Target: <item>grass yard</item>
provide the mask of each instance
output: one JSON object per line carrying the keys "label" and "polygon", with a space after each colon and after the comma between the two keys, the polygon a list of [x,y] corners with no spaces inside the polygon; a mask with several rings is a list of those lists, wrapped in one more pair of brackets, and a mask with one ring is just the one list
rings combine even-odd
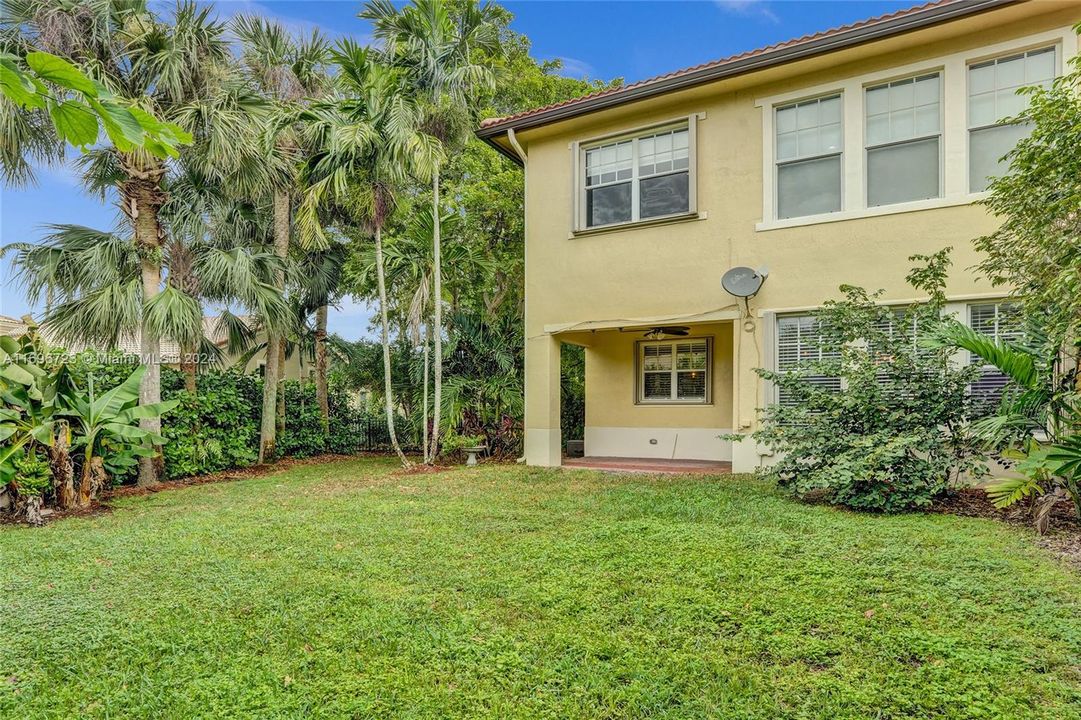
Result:
{"label": "grass yard", "polygon": [[1036,547],[1027,531],[985,520],[936,515],[874,517],[797,504],[749,477],[632,477],[492,465],[428,475],[394,476],[389,461],[359,461],[299,467],[267,477],[120,499],[111,514],[59,521],[44,529],[0,528],[0,716],[16,718],[552,717],[747,718],[1081,718],[1081,575]]}

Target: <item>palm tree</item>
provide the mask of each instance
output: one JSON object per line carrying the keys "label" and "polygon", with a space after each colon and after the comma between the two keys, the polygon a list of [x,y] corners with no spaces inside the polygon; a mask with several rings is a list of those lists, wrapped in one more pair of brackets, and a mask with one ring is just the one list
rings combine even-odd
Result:
{"label": "palm tree", "polygon": [[[424,100],[423,130],[438,140],[449,154],[465,143],[474,124],[471,109],[477,89],[494,87],[494,76],[490,67],[477,61],[478,53],[496,54],[501,48],[496,20],[499,9],[490,3],[479,4],[474,0],[452,3],[441,0],[416,0],[400,10],[389,0],[370,0],[358,16],[373,22],[376,36],[385,43],[385,51],[392,62],[406,69],[412,85]],[[433,215],[435,219],[433,245],[434,380],[434,419],[429,457],[433,460],[438,453],[442,404],[442,272],[440,215],[440,163],[432,171]]]}
{"label": "palm tree", "polygon": [[[135,335],[141,327],[142,290],[138,250],[131,237],[75,225],[54,225],[42,243],[15,243],[4,248],[3,254],[13,253],[12,265],[31,302],[44,302],[46,309],[42,324],[54,336],[67,342],[104,344],[115,347],[122,337]],[[163,264],[168,272],[168,280],[158,297],[172,309],[164,314],[172,327],[161,336],[179,342],[184,352],[198,351],[214,356],[220,351],[203,333],[204,304],[240,305],[247,313],[276,319],[290,312],[271,281],[279,263],[276,257],[262,249],[229,244],[231,237],[221,238],[209,233],[186,238],[173,232],[164,247]],[[251,331],[244,319],[227,310],[221,312],[215,331],[226,333],[231,351],[250,343]],[[192,364],[186,387],[193,392],[194,368]]]}
{"label": "palm tree", "polygon": [[[422,346],[422,388],[421,392],[423,457],[429,460],[429,401],[430,351],[433,335],[433,320],[431,315],[434,229],[436,221],[429,208],[412,214],[402,232],[393,235],[384,242],[385,276],[392,305],[398,305],[396,315],[402,318],[413,346]],[[454,270],[444,278],[451,295],[467,290],[478,273],[491,272],[491,265],[480,249],[462,242],[448,245],[445,256],[446,266]],[[358,257],[358,271],[355,281],[366,296],[373,290],[376,267],[374,253],[364,251]],[[445,212],[439,224],[452,237],[460,224],[460,215]]]}
{"label": "palm tree", "polygon": [[327,244],[322,224],[324,219],[346,225],[360,225],[371,231],[374,241],[384,367],[385,411],[391,443],[405,467],[411,465],[399,446],[394,426],[394,407],[391,380],[390,345],[382,235],[386,223],[394,209],[398,190],[409,181],[410,172],[425,178],[438,162],[439,148],[432,138],[417,131],[417,109],[408,100],[403,75],[374,61],[368,50],[351,41],[341,41],[332,55],[338,67],[342,100],[314,105],[306,115],[315,149],[305,168],[306,192],[297,212],[298,233],[314,246]]}
{"label": "palm tree", "polygon": [[[329,90],[330,80],[326,67],[328,48],[326,40],[316,31],[308,38],[294,38],[281,24],[256,16],[238,16],[232,25],[241,43],[242,59],[251,78],[273,105],[273,111],[267,117],[262,185],[272,195],[274,252],[284,263],[289,255],[293,208],[298,179],[296,169],[304,154],[295,123],[297,107],[307,99],[320,97]],[[271,459],[276,453],[277,424],[284,422],[284,396],[279,386],[283,379],[281,369],[284,363],[284,336],[281,329],[268,326],[259,463]],[[280,272],[275,278],[278,288],[285,293],[285,274]]]}
{"label": "palm tree", "polygon": [[316,374],[316,396],[320,410],[322,427],[325,437],[329,430],[329,401],[327,347],[328,313],[329,306],[340,298],[343,275],[342,271],[347,257],[347,247],[339,242],[332,242],[326,249],[307,252],[298,264],[297,279],[300,285],[301,304],[303,315],[315,314],[313,339]]}
{"label": "palm tree", "polygon": [[[200,160],[203,172],[210,177],[225,177],[242,154],[237,144],[250,134],[243,131],[258,103],[229,69],[232,59],[222,24],[210,18],[210,9],[186,0],[180,1],[165,22],[141,1],[58,3],[52,0],[23,0],[4,4],[6,25],[17,28],[30,45],[81,64],[92,78],[117,97],[138,104],[141,110],[167,122],[175,122],[196,137],[195,146],[185,153]],[[163,332],[175,331],[178,321],[191,320],[192,306],[179,301],[176,293],[163,292],[161,260],[165,235],[159,212],[168,199],[163,187],[169,164],[160,157],[136,146],[107,146],[88,153],[81,160],[86,186],[101,193],[116,191],[120,207],[129,220],[138,255],[140,295],[129,291],[128,301],[138,296],[142,360],[149,366],[140,386],[140,404],[151,405],[160,402],[160,341]],[[140,459],[139,485],[156,485],[161,473],[162,460],[159,447],[154,457]],[[160,418],[145,418],[139,422],[145,431],[160,435]]]}

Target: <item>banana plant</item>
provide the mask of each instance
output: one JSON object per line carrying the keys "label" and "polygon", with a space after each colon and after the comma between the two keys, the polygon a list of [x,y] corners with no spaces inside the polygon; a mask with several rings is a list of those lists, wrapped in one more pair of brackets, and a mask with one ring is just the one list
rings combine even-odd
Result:
{"label": "banana plant", "polygon": [[30,337],[18,339],[0,336],[0,485],[8,485],[16,480],[16,464],[25,453],[26,447],[34,443],[49,447],[53,444],[56,415],[58,375],[49,373],[29,360],[35,357],[37,351]]}
{"label": "banana plant", "polygon": [[61,394],[62,406],[58,414],[67,418],[78,433],[72,445],[83,448],[82,468],[76,502],[81,508],[89,505],[92,496],[104,483],[107,477],[106,467],[109,463],[114,468],[130,465],[133,457],[155,457],[154,446],[163,444],[163,437],[138,426],[139,420],[158,417],[176,406],[179,401],[173,400],[139,406],[139,387],[147,368],[141,365],[121,384],[99,396],[95,392],[91,375],[86,390],[70,384]]}

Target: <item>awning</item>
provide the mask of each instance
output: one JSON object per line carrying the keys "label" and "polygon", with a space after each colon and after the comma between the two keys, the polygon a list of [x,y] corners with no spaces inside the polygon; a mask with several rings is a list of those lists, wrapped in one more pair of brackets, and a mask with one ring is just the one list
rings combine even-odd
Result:
{"label": "awning", "polygon": [[691,325],[740,319],[741,315],[735,305],[724,308],[690,314],[629,318],[618,318],[603,320],[591,320],[545,325],[544,332],[551,335],[576,332],[583,332],[599,330],[646,328],[677,324]]}

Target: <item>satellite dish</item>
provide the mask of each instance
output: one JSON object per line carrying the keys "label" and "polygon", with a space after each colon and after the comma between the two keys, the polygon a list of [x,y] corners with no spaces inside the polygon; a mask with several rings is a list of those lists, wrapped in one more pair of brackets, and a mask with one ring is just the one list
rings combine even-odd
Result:
{"label": "satellite dish", "polygon": [[729,270],[721,277],[721,286],[725,291],[734,296],[744,299],[754,297],[759,291],[768,275],[768,271],[764,268],[757,270],[747,267],[740,266]]}

